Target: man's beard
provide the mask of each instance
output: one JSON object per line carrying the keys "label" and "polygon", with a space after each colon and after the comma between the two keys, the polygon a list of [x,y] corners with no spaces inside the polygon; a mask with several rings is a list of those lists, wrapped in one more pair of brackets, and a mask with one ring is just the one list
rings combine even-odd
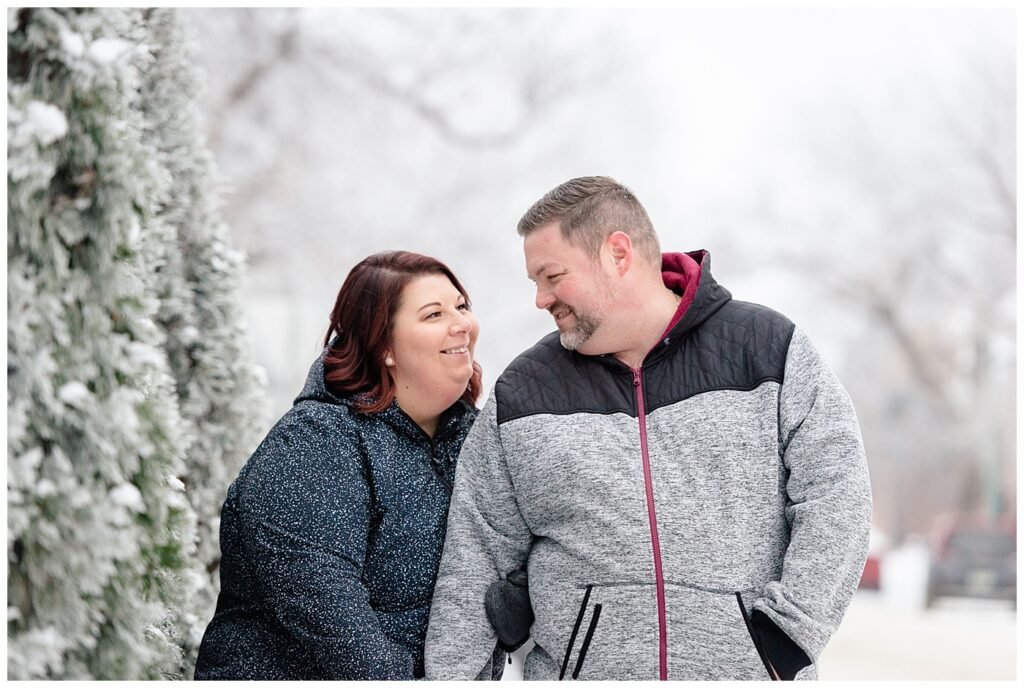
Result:
{"label": "man's beard", "polygon": [[560,329],[560,341],[562,346],[568,350],[575,350],[586,342],[596,331],[603,321],[596,317],[585,315],[574,310],[571,310],[575,323],[571,329],[564,331]]}

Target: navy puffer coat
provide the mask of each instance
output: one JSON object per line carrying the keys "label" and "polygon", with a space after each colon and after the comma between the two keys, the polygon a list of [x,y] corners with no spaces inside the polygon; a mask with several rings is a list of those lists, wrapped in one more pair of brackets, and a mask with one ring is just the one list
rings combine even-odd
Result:
{"label": "navy puffer coat", "polygon": [[312,366],[303,392],[258,447],[228,491],[221,518],[221,590],[215,614],[203,637],[194,678],[198,679],[411,679],[423,676],[423,647],[434,583],[443,544],[456,457],[478,410],[459,400],[443,414],[433,440],[395,405],[377,414],[356,413],[348,399],[339,399],[326,390],[321,359]]}

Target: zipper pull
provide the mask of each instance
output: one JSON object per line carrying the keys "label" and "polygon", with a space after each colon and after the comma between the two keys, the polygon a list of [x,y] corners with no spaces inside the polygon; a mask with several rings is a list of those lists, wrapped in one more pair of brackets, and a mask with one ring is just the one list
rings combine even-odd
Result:
{"label": "zipper pull", "polygon": [[635,387],[639,387],[641,383],[641,377],[640,379],[641,372],[639,368],[632,370],[633,374],[633,383]]}

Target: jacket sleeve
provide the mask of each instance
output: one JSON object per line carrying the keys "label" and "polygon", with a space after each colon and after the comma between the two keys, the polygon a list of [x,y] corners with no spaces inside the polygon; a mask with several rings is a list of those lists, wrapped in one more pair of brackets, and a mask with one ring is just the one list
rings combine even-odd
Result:
{"label": "jacket sleeve", "polygon": [[413,655],[407,648],[391,640],[383,631],[361,578],[370,529],[370,486],[357,443],[321,421],[300,416],[285,430],[274,429],[259,450],[263,460],[255,462],[238,497],[244,554],[259,589],[279,623],[315,660],[318,674],[324,679],[413,679]]}
{"label": "jacket sleeve", "polygon": [[783,679],[795,677],[796,672],[816,660],[841,621],[857,587],[866,558],[871,519],[871,492],[866,459],[856,414],[848,394],[799,327],[792,335],[779,396],[779,448],[786,472],[786,516],[790,529],[790,541],[784,557],[781,580],[768,583],[753,605],[752,622],[773,665]]}
{"label": "jacket sleeve", "polygon": [[524,566],[532,544],[532,535],[518,507],[496,420],[496,395],[493,390],[463,446],[458,461],[448,519],[446,538],[435,587],[425,646],[425,670],[427,680],[490,678],[495,675],[492,658],[498,639],[486,616],[484,601],[487,588],[511,570]]}

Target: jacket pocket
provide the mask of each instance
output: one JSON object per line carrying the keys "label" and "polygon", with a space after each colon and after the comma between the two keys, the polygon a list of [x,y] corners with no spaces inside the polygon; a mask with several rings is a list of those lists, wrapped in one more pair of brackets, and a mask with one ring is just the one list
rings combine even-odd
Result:
{"label": "jacket pocket", "polygon": [[[650,680],[658,677],[658,639],[656,615],[656,593],[653,585],[628,581],[589,582],[565,585],[533,586],[530,595],[536,618],[530,633],[537,645],[531,652],[523,673],[530,678],[548,680],[597,680]],[[734,602],[729,598],[730,611],[735,612]],[[756,662],[756,656],[751,652],[751,659]]]}
{"label": "jacket pocket", "polygon": [[[592,642],[602,609],[602,604],[594,604],[590,620],[571,675],[573,680],[578,679],[588,652]],[[593,585],[588,585],[571,633],[568,642],[558,678],[562,681],[568,668],[570,657],[587,611]]]}
{"label": "jacket pocket", "polygon": [[[668,659],[670,680],[716,681],[721,680],[737,681],[766,680],[766,668],[737,606],[736,588],[676,581],[666,581]],[[744,589],[742,595],[747,596],[753,593],[753,589]]]}
{"label": "jacket pocket", "polygon": [[745,606],[740,592],[736,592],[735,595],[744,624],[750,637],[751,641],[761,660],[771,681],[777,680],[769,659],[762,645],[758,639],[757,633],[753,627],[749,615]]}

